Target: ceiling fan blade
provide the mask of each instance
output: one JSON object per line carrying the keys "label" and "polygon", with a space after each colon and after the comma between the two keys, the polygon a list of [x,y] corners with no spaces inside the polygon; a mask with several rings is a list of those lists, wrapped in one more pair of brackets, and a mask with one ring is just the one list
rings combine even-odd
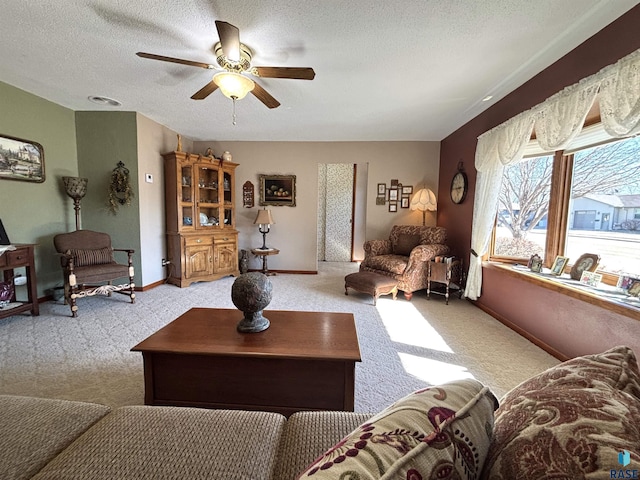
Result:
{"label": "ceiling fan blade", "polygon": [[240,50],[239,29],[233,25],[226,22],[216,20],[215,22],[224,55],[230,60],[236,62],[240,61]]}
{"label": "ceiling fan blade", "polygon": [[251,72],[255,72],[259,77],[270,78],[283,78],[296,79],[313,80],[315,76],[315,72],[312,68],[298,67],[254,67]]}
{"label": "ceiling fan blade", "polygon": [[254,89],[250,92],[270,109],[280,107],[280,103],[272,96],[262,87],[257,83],[253,82],[255,83]]}
{"label": "ceiling fan blade", "polygon": [[185,65],[198,67],[206,69],[212,69],[216,68],[213,65],[205,63],[170,57],[158,55],[142,52],[137,52],[136,55],[143,58],[168,62],[181,64]]}
{"label": "ceiling fan blade", "polygon": [[206,98],[218,88],[218,85],[213,82],[213,80],[212,80],[197,92],[191,96],[191,99],[197,100],[201,100]]}

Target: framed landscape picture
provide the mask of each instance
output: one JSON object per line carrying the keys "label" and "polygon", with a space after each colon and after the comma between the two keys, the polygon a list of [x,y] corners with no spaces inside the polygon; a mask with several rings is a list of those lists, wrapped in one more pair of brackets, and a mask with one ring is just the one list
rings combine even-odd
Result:
{"label": "framed landscape picture", "polygon": [[45,181],[44,152],[42,146],[38,143],[8,136],[0,136],[0,179],[18,180],[41,183]]}
{"label": "framed landscape picture", "polygon": [[260,206],[296,206],[296,175],[263,175],[259,175],[260,191]]}

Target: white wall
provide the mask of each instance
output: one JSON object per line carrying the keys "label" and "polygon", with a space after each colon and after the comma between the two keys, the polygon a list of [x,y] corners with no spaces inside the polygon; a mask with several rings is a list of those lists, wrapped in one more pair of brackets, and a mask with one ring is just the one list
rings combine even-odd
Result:
{"label": "white wall", "polygon": [[[140,215],[140,243],[143,247],[139,253],[141,257],[142,286],[147,286],[164,280],[166,276],[166,267],[162,267],[161,260],[166,257],[165,199],[164,168],[162,153],[175,150],[177,146],[177,133],[155,122],[140,114],[136,114],[138,159],[138,191]],[[183,138],[182,143],[183,149],[192,149],[192,141]],[[146,182],[146,174],[152,174],[153,183]]]}

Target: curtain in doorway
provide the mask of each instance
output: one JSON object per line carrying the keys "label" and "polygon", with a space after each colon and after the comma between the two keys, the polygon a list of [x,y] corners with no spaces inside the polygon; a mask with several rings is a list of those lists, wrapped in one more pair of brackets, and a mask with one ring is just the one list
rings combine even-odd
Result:
{"label": "curtain in doorway", "polygon": [[354,164],[319,164],[318,168],[319,188],[318,221],[318,261],[351,262],[352,235],[353,189]]}

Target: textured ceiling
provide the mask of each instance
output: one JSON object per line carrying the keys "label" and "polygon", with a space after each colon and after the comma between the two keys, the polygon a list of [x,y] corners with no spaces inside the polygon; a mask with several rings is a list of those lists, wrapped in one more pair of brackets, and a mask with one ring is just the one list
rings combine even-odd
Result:
{"label": "textured ceiling", "polygon": [[[123,104],[117,110],[136,111],[194,140],[372,141],[442,139],[637,4],[638,0],[401,0],[382,2],[367,0],[92,0],[2,0],[0,11],[0,80],[73,110],[114,110],[89,102],[91,94],[115,98]],[[261,79],[257,81],[282,104],[271,111],[251,95],[237,102],[237,125],[232,125],[232,102],[217,91],[201,102],[189,97],[211,80],[213,71],[139,58],[134,53],[141,51],[215,64],[212,47],[218,40],[214,20],[224,20],[240,28],[240,40],[254,50],[253,65],[314,67],[315,80]],[[488,95],[494,95],[491,101],[481,102]]]}

